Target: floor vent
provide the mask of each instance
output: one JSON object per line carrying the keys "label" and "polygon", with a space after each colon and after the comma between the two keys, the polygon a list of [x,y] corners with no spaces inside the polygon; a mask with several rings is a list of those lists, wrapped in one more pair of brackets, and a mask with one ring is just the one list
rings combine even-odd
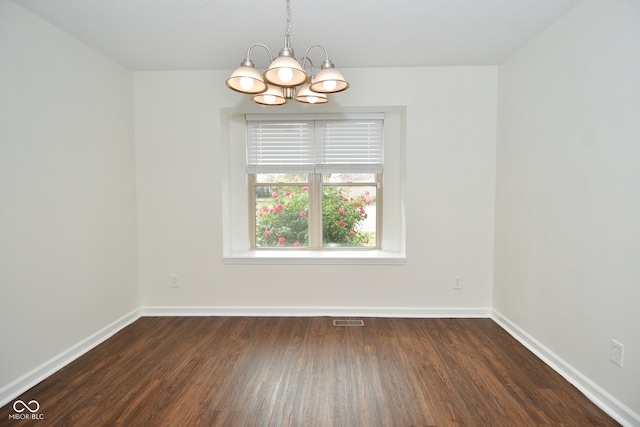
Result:
{"label": "floor vent", "polygon": [[364,326],[364,321],[362,320],[333,320],[333,324],[334,326],[355,327],[360,327]]}

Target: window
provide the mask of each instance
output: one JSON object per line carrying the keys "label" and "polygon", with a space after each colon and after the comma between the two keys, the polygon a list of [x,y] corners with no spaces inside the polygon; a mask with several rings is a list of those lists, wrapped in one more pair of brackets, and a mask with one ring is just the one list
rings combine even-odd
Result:
{"label": "window", "polygon": [[380,222],[378,212],[382,210],[383,115],[370,114],[335,118],[326,115],[320,118],[300,120],[299,115],[294,120],[277,116],[247,116],[247,166],[250,200],[250,236],[252,249],[305,249],[309,250],[352,249],[379,249]]}
{"label": "window", "polygon": [[251,188],[249,193],[253,195],[250,205],[253,210],[250,223],[253,248],[284,248],[288,247],[313,249],[378,248],[379,225],[377,212],[381,207],[381,175],[368,173],[338,174],[262,174],[250,175],[249,181]]}
{"label": "window", "polygon": [[[406,107],[353,108],[338,107],[327,109],[328,114],[265,114],[262,108],[237,108],[221,109],[220,124],[221,157],[219,161],[222,186],[220,200],[222,231],[222,261],[228,264],[404,264],[406,241],[404,180]],[[363,112],[373,112],[384,119],[382,130],[384,150],[379,153],[381,161],[377,163],[383,170],[355,170],[360,167],[369,168],[373,166],[359,166],[348,172],[357,162],[352,161],[339,163],[323,153],[317,153],[317,123],[326,120],[337,120],[359,118]],[[251,148],[247,143],[247,118],[265,122],[278,120],[299,121],[313,121],[313,126],[309,132],[313,141],[313,162],[306,162],[298,155],[288,160],[284,169],[273,170],[267,151],[261,149],[257,169],[247,173]],[[332,191],[354,201],[363,195],[370,196],[370,205],[365,210],[367,217],[358,230],[375,233],[375,243],[367,240],[364,247],[358,242],[337,242],[322,238],[322,225],[314,224],[318,217],[313,215],[315,202],[322,206],[323,193]],[[286,196],[292,187],[307,195],[308,199],[296,200],[311,206],[304,216],[299,215],[303,208],[291,211],[297,215],[288,218],[309,222],[309,234],[303,233],[295,237],[280,236],[266,244],[257,238],[267,230],[256,230],[256,197],[259,202],[283,211],[288,199],[281,198],[283,208],[278,208],[272,193]],[[305,153],[304,146],[298,145],[295,153]],[[337,202],[333,214],[341,215]],[[308,168],[304,171],[296,170],[301,164]],[[279,237],[285,237],[284,246],[280,246]],[[319,190],[309,191],[313,185]],[[348,233],[348,223],[343,219]],[[329,159],[321,162],[317,158]]]}

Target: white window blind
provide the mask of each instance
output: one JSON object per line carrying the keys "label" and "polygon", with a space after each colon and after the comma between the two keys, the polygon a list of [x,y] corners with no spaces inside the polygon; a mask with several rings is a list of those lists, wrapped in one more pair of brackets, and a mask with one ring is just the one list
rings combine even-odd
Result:
{"label": "white window blind", "polygon": [[247,115],[247,173],[324,173],[357,172],[381,173],[383,168],[383,114],[367,114],[363,115],[303,115],[309,120],[299,120],[300,116],[257,116]]}
{"label": "white window blind", "polygon": [[261,173],[276,173],[280,172],[293,173],[308,173],[313,172],[314,166],[313,134],[314,122],[310,120],[302,121],[282,120],[278,121],[270,120],[252,120],[247,122],[247,172],[252,174]]}
{"label": "white window blind", "polygon": [[376,119],[358,120],[324,120],[316,122],[316,144],[315,161],[316,165],[315,172],[320,173],[360,172],[367,173],[381,173],[383,162],[383,145],[382,120]]}

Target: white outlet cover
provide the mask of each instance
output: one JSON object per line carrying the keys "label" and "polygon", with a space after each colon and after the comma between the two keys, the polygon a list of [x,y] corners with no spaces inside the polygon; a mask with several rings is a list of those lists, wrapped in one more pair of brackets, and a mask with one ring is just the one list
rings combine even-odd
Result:
{"label": "white outlet cover", "polygon": [[620,367],[623,367],[624,345],[612,339],[611,341],[610,354],[610,361]]}

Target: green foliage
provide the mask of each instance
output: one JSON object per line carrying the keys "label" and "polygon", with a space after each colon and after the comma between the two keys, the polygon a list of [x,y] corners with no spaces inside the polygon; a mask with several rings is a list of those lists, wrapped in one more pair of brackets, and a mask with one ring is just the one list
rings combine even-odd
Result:
{"label": "green foliage", "polygon": [[[308,186],[285,186],[272,189],[270,197],[259,202],[256,211],[256,243],[258,247],[270,247],[283,246],[304,247],[309,245],[308,211],[309,199]],[[354,197],[348,195],[348,189],[331,186],[324,186],[323,191],[323,246],[367,246],[371,238],[371,234],[360,231],[362,223],[367,217],[365,208],[371,203],[367,193]],[[261,195],[265,192],[262,186]]]}

